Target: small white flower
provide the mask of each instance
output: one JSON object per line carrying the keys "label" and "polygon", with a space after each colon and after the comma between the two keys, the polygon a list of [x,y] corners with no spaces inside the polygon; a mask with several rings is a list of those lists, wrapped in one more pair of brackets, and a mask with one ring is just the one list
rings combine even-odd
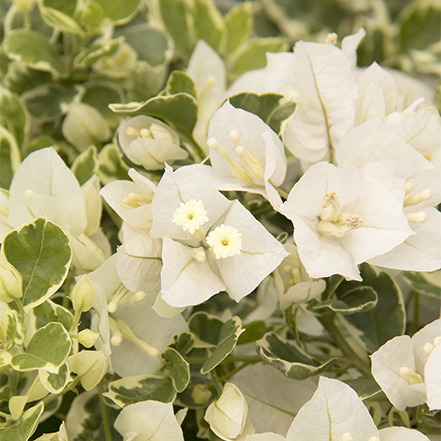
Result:
{"label": "small white flower", "polygon": [[179,226],[183,226],[182,227],[184,231],[189,231],[190,234],[192,234],[202,226],[206,222],[210,219],[206,216],[207,212],[203,207],[203,202],[200,200],[191,199],[185,203],[181,203],[179,208],[173,213],[173,218],[172,222]]}
{"label": "small white flower", "polygon": [[224,259],[228,257],[232,257],[241,253],[242,245],[242,233],[237,228],[223,224],[215,228],[215,230],[209,233],[206,238],[207,242],[217,259]]}

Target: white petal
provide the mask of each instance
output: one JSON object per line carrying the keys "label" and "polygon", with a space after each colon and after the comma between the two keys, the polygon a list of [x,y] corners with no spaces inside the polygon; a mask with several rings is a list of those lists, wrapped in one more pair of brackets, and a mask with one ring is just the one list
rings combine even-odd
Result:
{"label": "white petal", "polygon": [[249,412],[248,417],[252,422],[257,432],[274,432],[285,436],[285,435],[295,416],[303,404],[311,398],[317,386],[316,380],[310,379],[300,381],[287,378],[281,372],[266,364],[259,363],[255,365],[250,365],[237,374],[232,377],[232,382],[238,386],[244,395],[249,406]]}
{"label": "white petal", "polygon": [[441,318],[428,324],[412,336],[412,342],[415,355],[416,369],[418,373],[424,373],[424,368],[428,359],[428,357],[424,349],[424,345],[427,343],[433,344],[433,340],[437,337],[441,336]]}
{"label": "white petal", "polygon": [[348,60],[342,51],[336,47],[331,45],[312,43],[305,43],[301,41],[296,44],[294,51],[296,69],[294,74],[296,87],[298,94],[297,105],[294,113],[286,123],[282,134],[284,143],[289,150],[297,157],[304,160],[314,162],[320,160],[330,147],[336,147],[342,137],[353,125],[355,113],[354,100],[357,95],[357,86]]}
{"label": "white petal", "polygon": [[85,206],[80,187],[78,182],[74,175],[52,147],[44,148],[28,155],[16,171],[10,189],[9,198],[12,205],[23,199],[26,191],[31,190],[38,195],[43,196],[50,196],[55,198],[61,202],[69,220],[69,228],[72,235],[76,236],[82,233],[85,229],[87,220]]}
{"label": "white petal", "polygon": [[117,249],[116,267],[118,275],[126,287],[133,292],[139,291],[152,292],[157,292],[160,288],[160,273],[162,265],[161,256],[161,250],[162,244],[160,240],[151,238],[148,234],[139,232],[128,224],[123,224],[124,244]]}
{"label": "white petal", "polygon": [[154,401],[145,401],[126,406],[121,412],[116,419],[114,425],[120,434],[124,436],[134,432],[138,435],[130,439],[133,441],[143,441],[147,440],[154,441],[170,441],[168,440],[184,441],[183,433],[174,415],[172,403],[165,403]]}
{"label": "white petal", "polygon": [[218,292],[226,289],[225,285],[215,274],[210,267],[207,261],[200,263],[192,258],[193,248],[188,247],[176,242],[165,236],[163,240],[163,248],[162,252],[163,264],[163,268],[161,274],[162,299],[171,306],[177,307],[181,307],[200,304],[211,297]]}
{"label": "white petal", "polygon": [[365,441],[371,436],[378,436],[378,431],[366,407],[353,389],[340,381],[320,376],[319,386],[313,397],[300,409],[287,434],[287,441],[293,441],[301,439],[318,441],[339,440],[344,433],[348,432],[352,434],[354,441]]}
{"label": "white petal", "polygon": [[425,378],[427,390],[427,403],[430,410],[441,410],[441,377],[440,373],[441,361],[441,344],[438,344],[432,351],[429,357],[425,367]]}
{"label": "white petal", "polygon": [[429,438],[417,430],[410,429],[403,427],[390,427],[379,430],[380,437],[380,441],[429,441]]}
{"label": "white petal", "polygon": [[399,410],[404,410],[408,406],[416,406],[425,402],[426,396],[426,391],[425,384],[421,383],[412,385],[400,374],[400,368],[405,367],[411,370],[415,371],[415,362],[412,342],[409,336],[399,336],[390,340],[371,356],[372,366],[372,374],[392,404]]}
{"label": "white petal", "polygon": [[227,291],[232,298],[238,302],[245,296],[252,292],[260,283],[263,279],[275,269],[288,254],[281,243],[276,240],[254,217],[249,211],[244,208],[236,199],[223,222],[226,225],[236,227],[242,234],[242,250],[240,254],[226,259],[217,260],[217,264],[223,279],[227,286]]}

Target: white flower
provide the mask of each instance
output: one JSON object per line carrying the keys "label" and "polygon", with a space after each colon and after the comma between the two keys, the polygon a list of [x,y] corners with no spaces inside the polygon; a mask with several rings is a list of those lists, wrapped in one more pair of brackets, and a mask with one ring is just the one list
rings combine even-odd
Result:
{"label": "white flower", "polygon": [[226,383],[224,387],[221,395],[218,400],[210,404],[206,411],[204,418],[209,424],[212,431],[219,437],[224,440],[236,439],[244,430],[248,412],[248,405],[242,393],[238,387],[231,383]]}
{"label": "white flower", "polygon": [[[150,234],[153,238],[163,239],[162,257],[163,265],[161,273],[161,297],[169,306],[178,307],[200,304],[218,292],[224,290],[237,302],[254,290],[266,276],[276,268],[287,254],[281,244],[237,201],[231,202],[213,187],[206,178],[210,169],[206,166],[195,165],[181,167],[174,173],[168,166],[159,184],[152,203],[153,224]],[[177,209],[181,207],[181,202],[193,200],[202,202],[207,219],[192,235],[174,222]]]}
{"label": "white flower", "polygon": [[357,85],[348,58],[339,48],[329,44],[307,43],[301,41],[295,44],[292,78],[292,82],[298,95],[296,102],[296,108],[293,114],[282,126],[282,137],[285,145],[294,155],[300,159],[311,162],[316,162],[326,158],[330,151],[338,146],[339,141],[353,126],[355,114],[354,100],[357,96]]}
{"label": "white flower", "polygon": [[145,374],[156,374],[161,364],[158,356],[168,343],[173,335],[177,333],[188,332],[188,327],[181,315],[171,318],[161,318],[152,308],[156,299],[157,291],[137,292],[130,292],[121,282],[116,271],[117,256],[113,255],[99,268],[88,275],[95,288],[95,298],[93,306],[94,313],[92,321],[92,330],[99,332],[100,336],[96,346],[110,356],[110,361],[115,372],[122,377]]}
{"label": "white flower", "polygon": [[441,386],[439,376],[439,362],[441,355],[441,318],[426,326],[411,337],[405,335],[396,337],[389,341],[371,356],[372,364],[372,374],[391,402],[399,410],[403,410],[408,406],[415,406],[427,402],[431,410],[441,409]]}
{"label": "white flower", "polygon": [[203,207],[203,202],[200,200],[191,199],[185,203],[183,201],[173,214],[173,218],[172,222],[179,226],[182,226],[183,230],[187,231],[191,234],[195,233],[203,224],[209,220],[207,216],[206,217],[207,211]]}
{"label": "white flower", "polygon": [[116,430],[123,436],[125,440],[136,441],[168,441],[172,440],[179,441],[184,441],[182,430],[174,413],[172,403],[164,403],[150,400],[140,402],[126,406],[120,413],[116,419],[114,425]]}
{"label": "white flower", "polygon": [[258,117],[250,112],[235,108],[227,101],[214,115],[210,122],[208,144],[210,148],[210,157],[213,168],[217,176],[213,176],[212,181],[216,188],[220,190],[237,190],[260,194],[266,198],[275,208],[282,204],[276,188],[284,182],[287,165],[283,145],[275,132]]}
{"label": "white flower", "polygon": [[95,269],[104,262],[110,254],[110,246],[106,237],[98,227],[101,215],[100,200],[98,195],[99,187],[98,182],[94,176],[81,187],[72,171],[70,170],[52,147],[48,147],[34,152],[28,155],[17,169],[11,184],[8,202],[4,196],[0,196],[2,219],[1,233],[8,233],[7,228],[14,229],[39,217],[45,217],[59,226],[68,235],[73,253],[73,265],[78,271],[87,272]]}
{"label": "white flower", "polygon": [[206,149],[208,126],[210,119],[225,99],[226,95],[225,89],[226,85],[226,71],[224,63],[221,57],[203,40],[199,40],[196,45],[189,61],[187,73],[194,82],[195,88],[197,93],[198,109],[197,121],[193,131],[193,137],[203,149]]}
{"label": "white flower", "polygon": [[170,162],[177,160],[184,159],[188,156],[187,152],[179,147],[179,137],[175,131],[162,122],[154,118],[143,115],[140,115],[121,122],[118,131],[118,138],[122,149],[129,159],[136,164],[141,165],[147,170],[152,170],[163,169],[165,165],[165,161]]}
{"label": "white flower", "polygon": [[215,255],[216,259],[223,259],[240,254],[242,247],[242,233],[236,228],[222,224],[209,233],[206,238],[207,243],[210,245],[211,249]]}
{"label": "white flower", "polygon": [[357,266],[358,264],[389,251],[401,243],[413,233],[402,209],[404,191],[401,191],[401,202],[397,199],[397,195],[386,186],[372,179],[368,180],[359,171],[350,169],[339,169],[330,164],[322,162],[311,167],[296,184],[290,193],[287,201],[281,208],[281,213],[292,220],[295,228],[294,236],[300,258],[309,276],[313,278],[321,278],[336,274],[340,274],[349,279],[361,280]]}
{"label": "white flower", "polygon": [[429,439],[418,431],[401,427],[391,427],[378,430],[367,408],[354,390],[341,381],[324,377],[320,377],[319,385],[313,397],[300,410],[294,420],[286,436],[286,441],[308,440],[321,441],[333,440],[338,441],[428,441]]}

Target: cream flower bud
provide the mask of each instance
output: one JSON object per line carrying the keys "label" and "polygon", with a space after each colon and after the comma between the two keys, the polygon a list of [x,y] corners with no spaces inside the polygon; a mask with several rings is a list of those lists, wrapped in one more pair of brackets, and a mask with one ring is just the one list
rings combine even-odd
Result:
{"label": "cream flower bud", "polygon": [[99,337],[99,333],[94,332],[89,329],[84,329],[78,333],[78,340],[84,347],[89,348],[93,346],[95,344]]}
{"label": "cream flower bud", "polygon": [[5,259],[0,264],[0,300],[6,303],[13,301],[18,298],[21,298],[23,294],[22,289],[22,277],[20,273]]}
{"label": "cream flower bud", "polygon": [[74,310],[80,312],[85,312],[89,310],[92,306],[94,301],[95,295],[95,290],[93,285],[88,276],[84,275],[75,286],[71,294],[71,299],[73,303]]}
{"label": "cream flower bud", "polygon": [[221,439],[228,440],[237,438],[244,430],[248,412],[248,405],[242,393],[237,386],[231,383],[226,383],[219,399],[210,405],[207,409],[204,418],[208,423],[212,431]]}
{"label": "cream flower bud", "polygon": [[211,397],[212,394],[206,386],[202,384],[197,384],[194,388],[191,394],[191,397],[196,404],[203,404],[207,402]]}

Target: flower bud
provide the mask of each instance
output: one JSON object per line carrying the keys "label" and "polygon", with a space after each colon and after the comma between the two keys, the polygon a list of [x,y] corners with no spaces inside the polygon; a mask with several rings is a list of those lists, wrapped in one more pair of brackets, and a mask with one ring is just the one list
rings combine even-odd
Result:
{"label": "flower bud", "polygon": [[248,412],[248,405],[243,395],[236,385],[230,383],[226,383],[219,399],[208,407],[204,418],[208,423],[212,431],[219,437],[225,440],[229,440],[237,438],[244,430]]}
{"label": "flower bud", "polygon": [[23,294],[22,289],[22,277],[20,273],[9,262],[4,259],[0,264],[0,300],[6,303],[11,302],[18,298],[21,298]]}
{"label": "flower bud", "polygon": [[78,340],[84,347],[89,348],[93,346],[96,342],[98,340],[99,334],[94,332],[89,329],[84,329],[78,333]]}
{"label": "flower bud", "polygon": [[196,404],[203,404],[205,403],[211,398],[212,394],[206,386],[202,384],[197,384],[194,388],[191,394],[191,397],[195,403]]}
{"label": "flower bud", "polygon": [[88,276],[84,275],[75,286],[71,294],[71,299],[73,303],[74,310],[78,312],[83,312],[87,311],[92,307],[94,300],[95,294],[95,290],[93,285]]}

